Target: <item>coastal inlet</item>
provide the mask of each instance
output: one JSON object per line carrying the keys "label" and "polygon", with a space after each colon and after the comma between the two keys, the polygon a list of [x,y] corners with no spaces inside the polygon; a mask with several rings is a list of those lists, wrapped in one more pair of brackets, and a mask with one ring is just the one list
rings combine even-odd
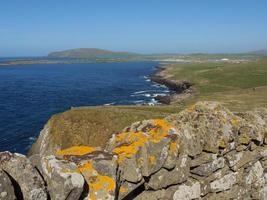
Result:
{"label": "coastal inlet", "polygon": [[46,64],[16,65],[0,66],[0,151],[7,150],[13,152],[26,153],[33,142],[46,122],[53,114],[67,110],[72,107],[102,105],[123,105],[146,104],[153,105],[157,103],[154,98],[157,96],[167,95],[169,92],[168,88],[150,81],[149,76],[155,72],[158,62],[122,62],[120,63],[97,63],[75,64]]}

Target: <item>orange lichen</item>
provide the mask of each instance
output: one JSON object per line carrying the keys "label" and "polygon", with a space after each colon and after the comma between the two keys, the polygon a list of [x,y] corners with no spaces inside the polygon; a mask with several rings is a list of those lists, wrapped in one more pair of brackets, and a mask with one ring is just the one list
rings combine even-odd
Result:
{"label": "orange lichen", "polygon": [[189,106],[187,109],[188,112],[193,112],[194,111],[196,106],[194,105],[196,104]]}
{"label": "orange lichen", "polygon": [[119,191],[120,193],[124,193],[128,191],[127,190],[125,187],[121,186]]}
{"label": "orange lichen", "polygon": [[156,157],[154,156],[149,156],[149,161],[151,164],[155,164],[156,162]]}
{"label": "orange lichen", "polygon": [[170,148],[169,148],[171,153],[176,153],[177,149],[177,145],[175,141],[172,141],[170,144]]}
{"label": "orange lichen", "polygon": [[85,178],[86,181],[89,186],[89,194],[88,198],[89,200],[93,200],[97,199],[96,193],[100,190],[105,190],[108,196],[110,193],[114,193],[116,185],[115,181],[110,177],[99,174],[96,169],[95,169],[90,161],[88,161],[88,162],[78,167],[78,168]]}
{"label": "orange lichen", "polygon": [[66,149],[60,150],[57,151],[57,155],[65,156],[64,155],[70,156],[74,156],[83,155],[94,152],[95,150],[96,152],[96,149],[92,147],[86,146],[73,146],[71,147]]}
{"label": "orange lichen", "polygon": [[[132,132],[132,131],[120,133],[115,136],[115,144],[117,144],[117,147],[113,149],[113,153],[114,153],[118,154],[119,158],[119,162],[120,162],[127,158],[130,158],[137,153],[140,148],[144,146],[146,142],[152,141],[150,142],[158,143],[169,134],[169,130],[174,127],[171,124],[165,120],[161,119],[154,119],[156,120],[152,120],[153,126],[151,129],[146,132]],[[123,144],[125,145],[120,145]]]}

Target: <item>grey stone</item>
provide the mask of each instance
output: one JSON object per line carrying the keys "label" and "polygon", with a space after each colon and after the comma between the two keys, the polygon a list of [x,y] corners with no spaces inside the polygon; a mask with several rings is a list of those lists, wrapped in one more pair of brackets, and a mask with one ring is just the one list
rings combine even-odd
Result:
{"label": "grey stone", "polygon": [[192,167],[200,166],[201,165],[212,161],[217,158],[217,154],[208,153],[204,152],[203,152],[195,158],[191,160],[190,165]]}
{"label": "grey stone", "polygon": [[201,194],[201,190],[200,183],[198,181],[190,180],[185,183],[178,186],[178,188],[175,192],[173,196],[173,200],[188,200],[200,198]]}
{"label": "grey stone", "polygon": [[255,160],[259,159],[260,156],[258,152],[254,151],[242,151],[240,152],[232,151],[228,153],[227,153],[225,157],[226,157],[228,164],[229,162],[229,166],[232,170],[236,171],[243,166],[248,163]]}
{"label": "grey stone", "polygon": [[1,152],[0,155],[0,169],[4,170],[7,174],[13,178],[18,184],[21,190],[24,199],[27,200],[35,200],[37,199],[42,200],[46,200],[47,198],[47,194],[45,186],[45,184],[37,170],[33,167],[29,160],[23,155],[19,154],[13,154],[9,152]]}
{"label": "grey stone", "polygon": [[177,161],[176,166],[173,170],[169,171],[163,168],[159,171],[152,175],[151,175],[150,179],[148,183],[148,186],[154,190],[159,190],[157,189],[165,188],[168,186],[176,184],[181,183],[187,180],[189,176],[190,164],[190,158],[186,155],[180,155],[178,160]]}
{"label": "grey stone", "polygon": [[208,176],[214,172],[215,171],[224,167],[224,165],[225,161],[223,157],[222,157],[214,159],[212,162],[211,162],[203,164],[191,170],[191,174],[192,173],[202,176]]}
{"label": "grey stone", "polygon": [[133,199],[138,200],[167,200],[166,197],[166,191],[164,190],[159,190],[155,191],[145,191],[140,194],[135,198]]}
{"label": "grey stone", "polygon": [[13,200],[17,199],[15,194],[13,185],[12,185],[11,181],[8,176],[4,171],[0,170],[0,199],[3,200]]}
{"label": "grey stone", "polygon": [[218,192],[225,191],[233,187],[233,185],[234,185],[239,182],[242,172],[240,171],[236,172],[231,172],[225,175],[221,178],[215,180],[210,183],[210,188],[212,192]]}
{"label": "grey stone", "polygon": [[52,199],[55,200],[66,200],[79,199],[82,193],[84,184],[84,180],[83,176],[79,173],[77,171],[77,166],[72,162],[68,162],[56,159],[55,156],[50,155],[52,156],[47,156],[43,158],[42,158],[41,162],[42,170],[44,177],[47,183],[49,192]]}

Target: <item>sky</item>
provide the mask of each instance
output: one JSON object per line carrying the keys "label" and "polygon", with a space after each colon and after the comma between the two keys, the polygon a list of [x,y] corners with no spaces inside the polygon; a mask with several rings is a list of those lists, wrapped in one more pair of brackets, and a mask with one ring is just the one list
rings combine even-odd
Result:
{"label": "sky", "polygon": [[38,0],[0,0],[0,57],[35,56],[44,56],[53,51],[77,48],[99,48],[117,51],[126,51],[144,53],[235,53],[261,49],[267,49],[267,0],[261,0]]}

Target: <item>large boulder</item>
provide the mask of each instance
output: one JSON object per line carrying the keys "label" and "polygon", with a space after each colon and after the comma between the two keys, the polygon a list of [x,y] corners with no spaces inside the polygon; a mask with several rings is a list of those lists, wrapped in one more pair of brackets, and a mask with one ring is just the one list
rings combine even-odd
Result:
{"label": "large boulder", "polygon": [[77,172],[77,167],[75,163],[71,162],[67,162],[63,160],[59,160],[54,157],[56,156],[50,155],[52,156],[47,156],[42,158],[41,162],[42,172],[47,184],[48,190],[50,194],[51,199],[56,200],[66,200],[79,199],[83,191],[84,182],[84,178],[81,174]]}
{"label": "large boulder", "polygon": [[23,155],[19,154],[13,154],[9,152],[1,152],[0,155],[0,169],[4,171],[13,181],[16,184],[15,189],[21,191],[20,193],[25,200],[37,200],[35,199],[43,200],[47,200],[48,197],[44,182],[41,176],[37,170],[33,166],[29,160]]}
{"label": "large boulder", "polygon": [[91,147],[86,147],[82,146],[80,147],[73,147],[59,151],[58,153],[59,157],[63,156],[64,159],[69,162],[74,162],[78,166],[77,170],[84,178],[88,186],[86,196],[88,196],[88,199],[106,199],[111,200],[116,198],[117,192],[119,188],[117,180],[118,172],[117,173],[118,168],[117,163],[117,156],[109,152],[101,151]]}
{"label": "large boulder", "polygon": [[175,185],[176,184],[185,182],[188,179],[190,170],[190,158],[186,155],[181,155],[177,161],[175,168],[169,171],[169,170],[163,168],[151,176],[149,182],[148,181],[148,186],[154,190],[162,189],[167,187],[171,185]]}
{"label": "large boulder", "polygon": [[[140,171],[143,177],[147,177],[156,172],[163,166],[171,150],[172,135],[174,137],[177,133],[174,126],[170,123],[165,120],[161,119],[157,119],[153,120],[148,120],[133,124],[132,126],[125,129],[125,132],[114,134],[112,138],[108,142],[106,150],[111,151],[119,156],[119,164],[123,175],[128,173],[125,172],[135,174],[135,180],[129,180],[126,175],[123,176],[127,181],[134,182],[140,181]],[[129,167],[129,163],[134,164]]]}
{"label": "large boulder", "polygon": [[15,193],[13,185],[10,179],[6,173],[4,171],[0,170],[0,199],[3,200],[16,200],[17,198],[17,197]]}

